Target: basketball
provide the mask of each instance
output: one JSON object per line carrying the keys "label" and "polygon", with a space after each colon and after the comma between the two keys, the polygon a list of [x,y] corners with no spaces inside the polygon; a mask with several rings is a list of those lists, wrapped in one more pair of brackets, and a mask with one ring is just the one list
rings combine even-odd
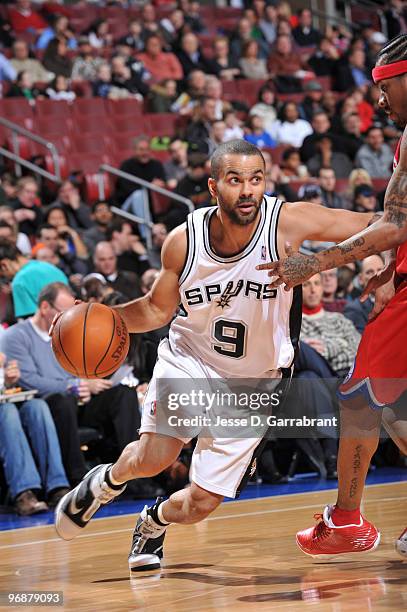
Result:
{"label": "basketball", "polygon": [[117,311],[107,306],[97,303],[83,303],[70,308],[59,317],[52,332],[52,347],[57,360],[64,370],[76,377],[90,379],[106,377],[116,371],[126,358],[129,350],[129,335],[124,321]]}

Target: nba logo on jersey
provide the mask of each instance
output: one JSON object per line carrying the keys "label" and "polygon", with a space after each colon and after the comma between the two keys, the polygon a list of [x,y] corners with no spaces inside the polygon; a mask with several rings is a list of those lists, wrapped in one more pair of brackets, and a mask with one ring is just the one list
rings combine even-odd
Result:
{"label": "nba logo on jersey", "polygon": [[264,244],[261,248],[261,258],[262,260],[266,260],[266,248]]}
{"label": "nba logo on jersey", "polygon": [[151,404],[150,411],[150,415],[153,416],[156,414],[156,405],[157,403],[155,399]]}

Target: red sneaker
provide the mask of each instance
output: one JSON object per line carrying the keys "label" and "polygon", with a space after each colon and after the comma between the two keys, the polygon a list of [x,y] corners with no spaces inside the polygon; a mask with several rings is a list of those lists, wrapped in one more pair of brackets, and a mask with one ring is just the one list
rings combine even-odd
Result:
{"label": "red sneaker", "polygon": [[396,539],[395,545],[396,551],[405,559],[407,559],[407,527],[401,534],[397,540]]}
{"label": "red sneaker", "polygon": [[338,526],[334,525],[330,517],[333,510],[334,506],[326,506],[322,515],[318,514],[314,515],[315,520],[321,519],[316,526],[307,529],[297,533],[296,540],[298,547],[306,554],[317,558],[331,557],[334,555],[365,552],[374,550],[379,544],[380,540],[380,534],[372,523],[370,523],[361,515],[360,525],[354,525]]}

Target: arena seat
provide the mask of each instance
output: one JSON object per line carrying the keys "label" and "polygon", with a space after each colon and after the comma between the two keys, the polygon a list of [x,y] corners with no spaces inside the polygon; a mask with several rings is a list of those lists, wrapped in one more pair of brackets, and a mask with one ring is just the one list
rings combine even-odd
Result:
{"label": "arena seat", "polygon": [[24,136],[17,134],[15,138],[10,134],[10,135],[6,137],[6,148],[10,151],[14,153],[15,152],[14,144],[16,143],[18,147],[17,150],[18,154],[24,159],[26,160],[30,159],[31,155],[31,141]]}
{"label": "arena seat", "polygon": [[144,119],[142,115],[135,117],[128,115],[123,117],[108,113],[111,125],[113,130],[115,131],[117,135],[121,135],[122,133],[127,134],[131,132],[133,133],[134,137],[139,134],[142,129],[142,124]]}
{"label": "arena seat", "polygon": [[[92,204],[99,199],[99,175],[95,173],[86,173],[84,177],[84,184],[85,198],[88,203]],[[104,172],[103,177],[104,198],[107,199],[111,196],[113,191],[111,183],[108,177]]]}
{"label": "arena seat", "polygon": [[[42,137],[49,141],[53,143],[57,150],[58,154],[67,154],[71,151],[72,145],[71,140],[69,134],[61,134],[61,131],[53,133],[41,134]],[[48,150],[45,146],[34,141],[30,141],[30,150],[32,156],[37,155],[44,155]]]}
{"label": "arena seat", "polygon": [[174,113],[167,113],[147,114],[147,113],[143,116],[144,126],[144,131],[151,136],[173,136],[176,132],[178,115]]}
{"label": "arena seat", "polygon": [[31,129],[33,124],[33,108],[25,98],[20,98],[12,98],[0,99],[0,116],[1,116],[28,129]]}
{"label": "arena seat", "polygon": [[112,142],[110,136],[106,135],[82,134],[78,135],[73,133],[72,140],[72,150],[78,153],[94,153],[102,155],[105,150],[109,150],[112,146]]}
{"label": "arena seat", "polygon": [[71,117],[64,117],[56,115],[54,116],[50,115],[49,117],[43,116],[37,116],[34,121],[32,131],[38,135],[48,138],[48,134],[50,133],[54,134],[64,132],[64,134],[69,133],[72,129],[73,122]]}
{"label": "arena seat", "polygon": [[112,127],[110,121],[105,117],[101,122],[101,117],[98,115],[88,115],[84,116],[80,116],[76,117],[73,123],[73,133],[78,136],[85,135],[98,135],[102,136],[106,135],[110,136],[112,132]]}
{"label": "arena seat", "polygon": [[110,116],[114,116],[122,119],[125,117],[139,117],[143,112],[143,102],[133,98],[126,98],[128,99],[114,100],[106,99],[106,105],[107,111]]}
{"label": "arena seat", "polygon": [[71,172],[79,172],[84,174],[94,174],[98,172],[100,166],[104,163],[111,163],[111,157],[107,154],[102,153],[100,154],[79,153],[75,153],[70,155],[68,161],[68,165]]}
{"label": "arena seat", "polygon": [[[69,174],[69,170],[66,155],[60,155],[58,156],[60,167],[60,171],[62,180],[68,179]],[[47,171],[53,174],[55,173],[55,169],[54,160],[51,155],[47,153],[44,158],[44,166]]]}
{"label": "arena seat", "polygon": [[58,101],[47,99],[41,99],[36,101],[35,112],[38,117],[46,117],[47,119],[57,117],[64,119],[71,118],[71,106],[65,101]]}
{"label": "arena seat", "polygon": [[86,115],[102,116],[102,117],[106,115],[106,109],[104,99],[96,97],[91,99],[83,98],[79,98],[74,101],[72,108],[74,116],[88,116]]}
{"label": "arena seat", "polygon": [[117,133],[112,136],[112,140],[116,151],[119,152],[123,150],[131,150],[133,146],[134,139],[136,138],[137,134],[133,132],[123,132]]}
{"label": "arena seat", "polygon": [[151,191],[150,194],[150,200],[153,212],[156,215],[160,215],[166,213],[170,207],[171,203],[171,198],[167,196]]}
{"label": "arena seat", "polygon": [[247,101],[250,105],[254,105],[257,101],[259,89],[268,81],[264,80],[240,79],[237,82],[238,90],[240,99]]}

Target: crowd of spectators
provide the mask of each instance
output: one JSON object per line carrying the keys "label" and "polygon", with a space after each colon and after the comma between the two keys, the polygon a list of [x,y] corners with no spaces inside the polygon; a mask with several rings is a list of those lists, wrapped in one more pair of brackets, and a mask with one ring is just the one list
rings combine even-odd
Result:
{"label": "crowd of spectators", "polygon": [[[317,23],[308,7],[294,13],[287,1],[236,2],[218,23],[198,2],[187,0],[172,3],[99,2],[97,7],[114,9],[113,18],[101,10],[99,18],[83,27],[67,4],[44,4],[17,0],[0,22],[0,77],[3,97],[25,98],[35,107],[36,101],[46,98],[74,105],[80,93],[108,100],[127,98],[138,100],[146,113],[177,115],[179,122],[154,139],[137,119],[132,155],[120,160],[120,169],[190,200],[195,208],[212,204],[207,185],[210,155],[222,141],[243,137],[262,149],[266,162],[267,193],[289,201],[304,200],[328,207],[364,211],[380,210],[399,132],[378,106],[379,91],[369,78],[375,55],[390,37],[406,31],[405,3],[393,0],[381,7],[386,28],[382,32],[374,18],[349,27]],[[36,397],[8,410],[0,403],[0,458],[5,474],[0,476],[0,488],[8,485],[11,502],[19,514],[30,514],[54,506],[63,493],[81,479],[90,459],[81,452],[81,435],[90,430],[101,436],[88,445],[100,461],[111,461],[136,434],[140,419],[139,404],[151,375],[159,340],[168,332],[167,328],[134,337],[128,362],[110,379],[98,381],[74,380],[57,365],[46,333],[54,314],[72,305],[75,298],[114,304],[140,297],[149,290],[160,268],[160,250],[168,232],[186,219],[189,209],[185,202],[167,197],[160,207],[131,181],[120,177],[106,199],[89,198],[80,173],[71,173],[56,189],[29,172],[17,177],[15,167],[2,160],[0,190],[0,357],[5,385],[37,390]],[[304,394],[303,404],[334,411],[331,389],[325,390],[323,378],[341,379],[351,364],[373,303],[372,298],[361,304],[357,298],[370,277],[384,266],[380,256],[371,256],[362,263],[317,275],[304,286],[302,354],[296,363],[296,377],[315,380],[313,395]],[[187,481],[187,458],[182,457],[163,478],[134,484],[131,493],[148,496]],[[322,459],[331,478],[336,476],[336,440],[328,437],[321,442]],[[269,481],[279,481],[287,468],[271,457],[275,442],[268,446],[268,469],[260,476]],[[148,225],[131,222],[113,214],[113,205],[147,220]],[[313,252],[327,245],[308,241],[302,248]],[[86,8],[96,15],[95,3],[81,3]]]}

